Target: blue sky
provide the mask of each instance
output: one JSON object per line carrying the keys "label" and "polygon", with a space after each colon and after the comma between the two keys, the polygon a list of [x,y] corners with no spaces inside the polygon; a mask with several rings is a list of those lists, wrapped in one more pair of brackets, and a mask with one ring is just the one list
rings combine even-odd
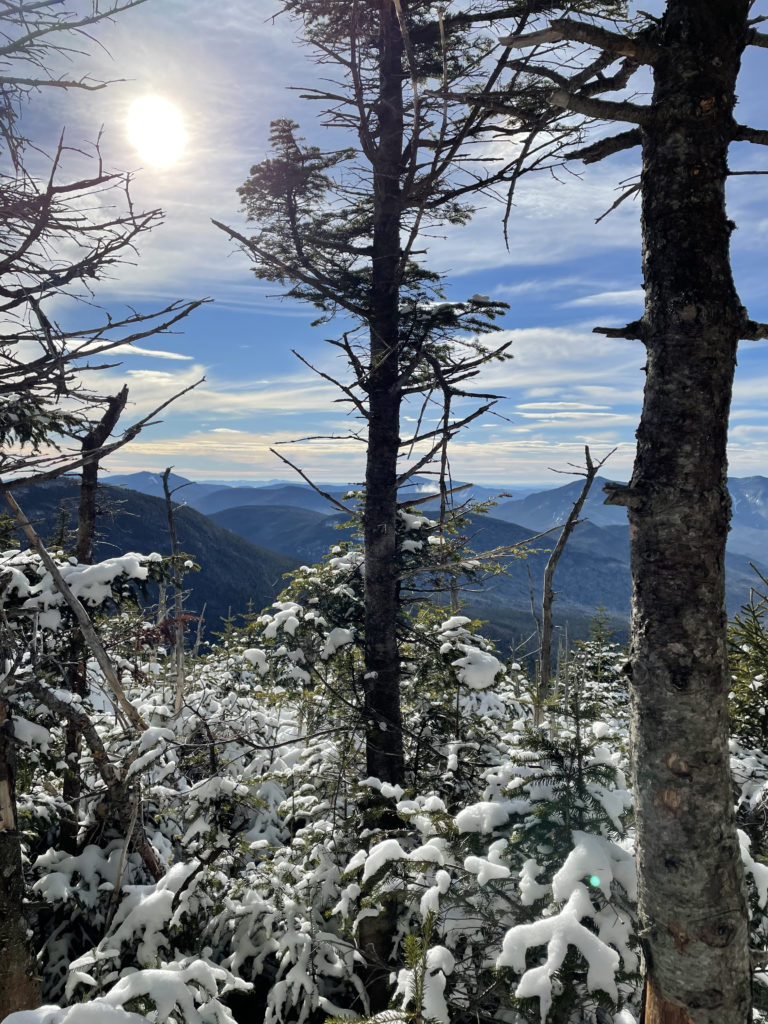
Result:
{"label": "blue sky", "polygon": [[[272,0],[152,0],[100,29],[90,69],[95,76],[131,79],[99,92],[33,98],[32,125],[49,138],[64,124],[71,144],[94,138],[103,125],[102,151],[108,167],[137,169],[133,195],[138,206],[165,208],[166,223],[146,240],[134,265],[123,267],[96,295],[107,309],[126,302],[143,309],[176,298],[209,297],[215,301],[192,316],[177,335],[153,339],[104,376],[106,388],[130,384],[131,416],[138,416],[181,387],[205,375],[206,382],[167,411],[162,421],[106,463],[113,473],[174,466],[176,472],[195,479],[258,480],[292,476],[268,448],[309,435],[346,434],[350,425],[332,390],[297,361],[291,349],[334,375],[342,369],[324,338],[333,336],[333,327],[310,328],[313,311],[271,296],[275,289],[252,279],[246,261],[211,223],[212,216],[241,228],[236,189],[265,151],[270,119],[290,115],[300,122],[307,138],[322,143],[322,131],[313,125],[316,107],[303,104],[288,87],[311,82],[317,71],[286,18],[271,22]],[[630,471],[643,382],[641,344],[594,336],[592,326],[625,324],[641,314],[639,204],[630,199],[597,225],[594,220],[614,202],[619,184],[638,173],[635,151],[555,179],[547,173],[528,176],[520,186],[510,225],[510,249],[504,249],[500,208],[489,201],[468,226],[429,243],[429,266],[445,273],[449,297],[459,299],[479,292],[510,302],[503,338],[511,338],[514,360],[488,372],[481,384],[505,396],[496,411],[454,442],[452,458],[454,477],[513,488],[515,484],[561,484],[552,472],[582,461],[585,442],[597,458],[617,447],[606,472],[625,479]],[[768,176],[732,178],[729,212],[740,228],[734,235],[734,264],[739,290],[754,319],[768,320],[765,265],[768,236]],[[731,429],[731,474],[768,474],[768,346],[763,342],[742,345]],[[179,162],[166,169],[144,167],[126,137],[125,122],[131,101],[146,94],[165,96],[183,111],[189,141]],[[362,475],[362,446],[345,440],[290,444],[285,453],[318,480],[355,481]],[[767,50],[750,54],[741,85],[742,120],[766,128],[763,104]],[[768,150],[741,146],[732,159],[735,168],[768,169]]]}

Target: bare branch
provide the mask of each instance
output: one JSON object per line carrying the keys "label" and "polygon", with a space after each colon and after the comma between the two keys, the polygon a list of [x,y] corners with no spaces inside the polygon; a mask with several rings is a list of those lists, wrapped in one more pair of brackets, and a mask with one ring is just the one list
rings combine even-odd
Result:
{"label": "bare branch", "polygon": [[647,124],[650,119],[650,109],[628,102],[617,102],[579,95],[573,95],[563,90],[556,90],[550,96],[550,101],[553,106],[559,107],[600,120],[613,120],[624,121],[640,125]]}
{"label": "bare branch", "polygon": [[593,333],[600,334],[610,338],[645,341],[646,335],[645,323],[642,318],[628,324],[623,327],[618,328],[604,327],[593,327]]}
{"label": "bare branch", "polygon": [[[292,348],[292,353],[308,368],[322,379],[332,384],[347,396],[346,400],[353,404],[358,411],[364,418],[368,419],[368,412],[363,402],[356,396],[351,388],[317,368],[298,352]],[[346,401],[343,399],[337,399],[334,401]]]}
{"label": "bare branch", "polygon": [[741,331],[741,340],[752,341],[762,340],[768,338],[768,324],[747,319],[744,324]]}
{"label": "bare branch", "polygon": [[618,198],[613,202],[609,208],[596,218],[595,223],[599,223],[627,199],[639,192],[641,188],[640,182],[636,182],[628,188],[624,190]]}
{"label": "bare branch", "polygon": [[558,19],[551,22],[548,28],[522,36],[506,36],[499,39],[499,44],[515,49],[525,48],[563,41],[584,43],[617,56],[630,57],[636,64],[653,64],[658,58],[660,50],[643,39],[633,38],[622,34],[610,31],[597,25],[566,19]]}
{"label": "bare branch", "polygon": [[545,28],[523,35],[515,35],[501,36],[498,40],[499,44],[511,49],[521,49],[543,45],[562,41],[564,37],[561,31],[552,25]]}
{"label": "bare branch", "polygon": [[565,155],[569,159],[579,159],[588,164],[597,162],[611,155],[640,145],[642,141],[642,136],[639,128],[634,128],[600,140],[582,148],[570,151]]}
{"label": "bare branch", "polygon": [[346,514],[351,514],[350,509],[327,492],[323,490],[319,487],[309,478],[305,472],[273,448],[269,448],[270,452],[278,457],[283,463],[287,465],[300,475],[313,490]]}
{"label": "bare branch", "polygon": [[735,124],[731,138],[735,141],[745,141],[764,146],[768,145],[768,130],[764,129],[758,129],[748,126],[740,124]]}

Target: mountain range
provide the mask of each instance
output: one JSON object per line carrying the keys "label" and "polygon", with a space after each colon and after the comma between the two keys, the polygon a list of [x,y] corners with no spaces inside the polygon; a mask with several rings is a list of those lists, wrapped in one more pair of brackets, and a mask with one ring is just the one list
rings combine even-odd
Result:
{"label": "mountain range", "polygon": [[[319,562],[332,546],[354,535],[347,515],[308,485],[279,482],[256,486],[197,483],[172,474],[169,479],[174,501],[181,505],[176,514],[181,548],[200,564],[201,571],[188,576],[186,609],[192,614],[204,614],[210,630],[216,631],[220,618],[269,605],[285,584],[284,575],[300,564]],[[597,479],[585,504],[581,519],[560,560],[555,579],[555,621],[570,640],[584,637],[597,607],[601,606],[620,639],[626,636],[631,592],[626,511],[603,503],[603,479]],[[527,558],[500,558],[503,572],[462,590],[466,613],[486,621],[486,632],[507,648],[536,633],[531,604],[538,607],[544,568],[557,537],[556,530],[529,543]],[[168,528],[161,476],[149,472],[110,477],[100,488],[99,536],[94,557],[127,550],[169,552]],[[469,514],[464,528],[467,546],[476,553],[515,546],[564,522],[583,484],[578,478],[560,487],[532,492],[511,500],[504,494],[488,514]],[[746,601],[757,580],[750,561],[764,574],[763,559],[768,564],[768,480],[762,476],[729,480],[733,504],[733,523],[726,562],[728,611],[732,614]],[[60,508],[77,509],[77,479],[63,479],[25,489],[19,495],[20,503],[44,537],[62,530]],[[471,488],[476,499],[485,501],[495,493],[490,487]],[[325,491],[340,502],[346,489],[334,484]],[[432,485],[427,479],[416,483],[416,493],[427,494]],[[436,512],[428,502],[419,508],[427,514]]]}
{"label": "mountain range", "polygon": [[[199,572],[192,571],[185,577],[185,612],[197,616],[204,615],[208,634],[220,630],[222,619],[248,611],[250,605],[258,612],[271,603],[285,586],[284,576],[300,564],[298,559],[258,546],[220,526],[192,508],[184,508],[176,518],[180,549],[201,566]],[[98,492],[97,536],[94,546],[94,560],[99,560],[130,551],[169,554],[170,546],[165,500],[141,492],[100,484]],[[15,494],[26,515],[49,546],[66,550],[72,546],[79,493],[78,480],[62,478],[20,489]]]}

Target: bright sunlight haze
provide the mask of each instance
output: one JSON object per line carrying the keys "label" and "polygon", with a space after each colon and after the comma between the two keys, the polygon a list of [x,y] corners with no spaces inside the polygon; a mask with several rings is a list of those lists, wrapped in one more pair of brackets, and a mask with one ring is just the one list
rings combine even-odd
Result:
{"label": "bright sunlight haze", "polygon": [[128,138],[144,161],[157,167],[166,167],[175,163],[183,152],[187,138],[182,115],[178,107],[165,98],[156,96],[146,96],[134,101],[130,107],[127,124]]}

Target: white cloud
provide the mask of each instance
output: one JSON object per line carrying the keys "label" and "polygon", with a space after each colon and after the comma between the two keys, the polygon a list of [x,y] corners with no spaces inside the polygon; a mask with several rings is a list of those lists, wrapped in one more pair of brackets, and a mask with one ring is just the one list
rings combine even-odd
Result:
{"label": "white cloud", "polygon": [[599,406],[582,403],[560,401],[562,402],[530,402],[517,404],[516,408],[519,410],[523,409],[528,410],[563,410],[602,411],[608,409],[608,406]]}
{"label": "white cloud", "polygon": [[499,366],[486,368],[482,375],[481,386],[504,389],[556,388],[556,393],[568,400],[568,393],[578,388],[600,385],[620,388],[628,401],[633,401],[643,385],[640,370],[644,355],[639,344],[618,341],[571,327],[533,327],[520,330],[502,331],[496,336],[500,341],[511,340],[512,360]]}
{"label": "white cloud", "polygon": [[[97,49],[94,75],[132,79],[97,93],[48,96],[41,118],[53,131],[66,122],[73,145],[106,127],[103,150],[107,166],[136,166],[138,159],[125,138],[124,119],[131,100],[148,92],[167,96],[183,109],[190,141],[183,157],[172,169],[140,171],[133,186],[137,208],[166,208],[166,223],[141,242],[135,264],[118,268],[98,295],[133,302],[210,294],[216,298],[215,315],[253,313],[254,332],[266,337],[263,314],[281,318],[286,329],[313,317],[314,311],[294,302],[273,300],[279,287],[255,280],[246,261],[211,223],[211,216],[237,225],[240,215],[236,190],[265,151],[270,117],[298,114],[311,141],[320,137],[310,124],[316,108],[298,110],[298,94],[285,88],[311,80],[317,70],[294,40],[294,25],[284,16],[272,24],[251,0],[222,0],[214,5],[182,0],[139,6],[96,32],[113,57]],[[611,473],[629,475],[642,394],[644,351],[639,343],[608,339],[579,324],[539,325],[497,334],[498,341],[512,339],[512,362],[484,369],[477,387],[509,396],[497,409],[516,422],[487,421],[454,442],[452,458],[457,474],[481,480],[547,480],[546,467],[583,459],[583,445],[620,445]],[[530,297],[559,310],[603,308],[607,319],[643,302],[635,271],[624,273],[620,263],[629,252],[639,253],[639,204],[630,199],[599,224],[593,222],[617,198],[617,183],[636,172],[637,154],[631,152],[557,183],[549,174],[526,175],[516,193],[507,252],[501,230],[502,204],[489,201],[468,226],[427,241],[431,265],[457,275],[481,272],[489,277],[487,288],[471,282],[472,288],[525,303]],[[289,473],[267,453],[269,445],[308,433],[343,433],[350,422],[332,386],[306,373],[290,374],[253,362],[238,378],[228,341],[222,340],[212,369],[189,355],[133,347],[132,357],[183,362],[173,374],[145,364],[100,375],[106,393],[129,380],[133,415],[142,415],[206,373],[208,380],[162,414],[162,425],[113,458],[123,467],[163,469],[171,456],[191,477],[233,476],[272,476]],[[768,439],[761,424],[768,385],[764,345],[745,348],[737,375],[732,427],[732,470],[767,471]],[[741,228],[733,238],[735,257],[743,260],[756,319],[765,300],[761,266],[753,255],[768,231],[758,179],[732,179],[728,206]],[[287,450],[321,479],[359,477],[362,465],[360,443],[344,441],[291,447]],[[611,264],[603,276],[592,256]],[[511,282],[496,283],[503,268]],[[326,133],[324,148],[336,144]]]}
{"label": "white cloud", "polygon": [[639,288],[601,292],[579,297],[559,304],[562,308],[573,307],[614,306],[643,306],[645,295],[643,290]]}
{"label": "white cloud", "polygon": [[613,202],[617,182],[631,174],[633,165],[614,161],[610,167],[589,168],[582,178],[570,175],[562,184],[543,172],[529,175],[519,184],[510,226],[509,249],[505,247],[501,228],[502,204],[488,206],[478,211],[468,226],[447,230],[445,239],[436,239],[427,245],[432,265],[453,275],[509,267],[553,265],[569,259],[585,260],[596,252],[620,249],[640,249],[639,204],[626,202],[598,225],[594,222]]}
{"label": "white cloud", "polygon": [[148,349],[135,345],[123,346],[117,353],[121,357],[128,355],[138,355],[161,359],[184,361],[190,361],[193,357],[189,355],[167,351],[160,350]]}
{"label": "white cloud", "polygon": [[164,412],[163,419],[179,416],[194,416],[198,421],[203,415],[220,419],[300,416],[310,413],[328,415],[338,394],[332,385],[309,375],[287,376],[280,380],[247,379],[231,380],[208,373],[205,366],[195,363],[173,373],[154,369],[130,369],[117,373],[111,371],[91,375],[91,383],[98,379],[98,385],[109,394],[128,380],[130,408],[135,415],[144,415],[178,392],[205,377],[204,381]]}

